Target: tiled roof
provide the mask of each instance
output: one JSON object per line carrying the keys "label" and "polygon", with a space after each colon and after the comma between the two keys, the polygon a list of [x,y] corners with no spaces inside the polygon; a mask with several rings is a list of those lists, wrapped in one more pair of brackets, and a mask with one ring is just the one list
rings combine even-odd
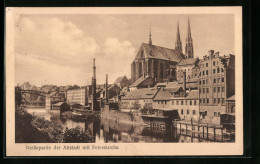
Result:
{"label": "tiled roof", "polygon": [[120,76],[122,77],[118,77],[115,81],[114,84],[119,83],[121,83],[124,78],[126,78],[126,76]]}
{"label": "tiled roof", "polygon": [[189,65],[196,64],[200,61],[199,60],[198,58],[189,58],[187,59],[182,59],[178,64],[178,66]]}
{"label": "tiled roof", "polygon": [[170,98],[171,96],[172,98],[172,93],[174,93],[178,91],[181,87],[177,87],[173,88],[161,88],[157,94],[156,95],[154,99],[155,100],[169,100]]}
{"label": "tiled roof", "polygon": [[169,60],[173,61],[178,62],[185,57],[184,56],[180,51],[179,51],[172,49],[167,48],[154,45],[151,45],[146,43],[142,43],[142,44],[135,58],[135,59],[146,58],[154,58],[158,59]]}
{"label": "tiled roof", "polygon": [[198,99],[199,98],[198,91],[199,90],[190,90],[192,91],[185,93],[187,94],[186,97],[181,96],[183,97],[177,97],[171,96],[170,100],[171,99],[190,99],[188,100],[193,99]]}
{"label": "tiled roof", "polygon": [[138,79],[132,84],[131,85],[130,87],[135,87],[139,86],[142,82],[151,77],[149,76],[144,77],[146,78],[142,77],[141,77]]}
{"label": "tiled roof", "polygon": [[124,100],[133,99],[151,99],[155,96],[158,91],[156,88],[143,88],[145,89],[140,89],[134,90],[130,92],[127,92],[125,96],[121,98]]}

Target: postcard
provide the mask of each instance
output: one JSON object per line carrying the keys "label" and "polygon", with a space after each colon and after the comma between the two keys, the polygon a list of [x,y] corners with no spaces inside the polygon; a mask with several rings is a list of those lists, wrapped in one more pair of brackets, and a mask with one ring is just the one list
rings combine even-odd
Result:
{"label": "postcard", "polygon": [[242,7],[118,7],[33,8],[12,7],[6,8],[5,59],[6,87],[6,156],[188,156],[243,155],[243,96],[242,31]]}

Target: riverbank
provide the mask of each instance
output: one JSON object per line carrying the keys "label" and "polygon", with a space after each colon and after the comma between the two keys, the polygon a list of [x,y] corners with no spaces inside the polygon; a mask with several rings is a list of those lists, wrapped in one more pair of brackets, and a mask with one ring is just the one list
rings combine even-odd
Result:
{"label": "riverbank", "polygon": [[17,107],[15,113],[15,139],[16,143],[66,143],[93,142],[93,136],[89,135],[88,133],[83,131],[83,129],[79,127],[68,129],[64,129],[64,127],[60,124],[56,122],[46,120],[42,117],[34,116],[29,113],[22,107]]}
{"label": "riverbank", "polygon": [[87,120],[99,119],[100,117],[100,112],[98,111],[87,111],[87,110],[83,112],[76,111],[78,112],[69,111],[63,112],[61,115],[63,118],[70,119],[74,121],[78,121],[83,122]]}

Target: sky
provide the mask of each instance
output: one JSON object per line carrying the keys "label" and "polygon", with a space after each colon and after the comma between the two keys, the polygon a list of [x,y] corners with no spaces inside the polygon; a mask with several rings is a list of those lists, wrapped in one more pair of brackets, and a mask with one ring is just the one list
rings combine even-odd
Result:
{"label": "sky", "polygon": [[220,55],[226,54],[234,54],[234,46],[235,42],[234,33],[234,16],[230,14],[185,15],[136,15],[132,14],[124,15],[96,15],[92,14],[78,15],[60,15],[34,15],[16,15],[15,20],[14,45],[15,59],[15,82],[21,84],[26,81],[37,86],[52,84],[53,85],[72,85],[76,84],[81,86],[91,84],[93,62],[93,58],[96,58],[97,76],[97,83],[101,84],[105,82],[105,75],[108,74],[109,83],[113,83],[117,77],[126,75],[129,79],[131,74],[131,64],[141,44],[148,42],[150,29],[152,34],[152,43],[156,45],[174,49],[176,40],[177,22],[179,22],[182,45],[183,51],[185,48],[185,39],[187,35],[187,22],[189,16],[194,48],[194,56],[201,58],[205,55],[212,49],[220,52]]}

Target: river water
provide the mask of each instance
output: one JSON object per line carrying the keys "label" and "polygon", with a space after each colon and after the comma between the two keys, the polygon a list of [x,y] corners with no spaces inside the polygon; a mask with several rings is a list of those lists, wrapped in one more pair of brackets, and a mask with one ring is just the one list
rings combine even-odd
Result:
{"label": "river water", "polygon": [[[223,142],[222,136],[217,136],[214,140],[210,139],[212,137],[205,138],[198,134],[192,133],[183,129],[179,130],[173,128],[171,123],[168,123],[161,120],[157,120],[152,124],[157,126],[149,126],[149,124],[145,125],[139,125],[127,124],[108,119],[88,120],[84,122],[80,122],[62,118],[60,118],[60,114],[58,110],[47,111],[43,108],[36,109],[32,109],[28,108],[27,110],[30,114],[41,117],[45,118],[47,120],[59,123],[63,126],[68,129],[77,127],[77,126],[81,127],[84,131],[88,131],[95,139],[96,143],[151,143],[171,142],[178,143],[201,142]],[[224,141],[228,142],[233,141],[226,138]]]}

